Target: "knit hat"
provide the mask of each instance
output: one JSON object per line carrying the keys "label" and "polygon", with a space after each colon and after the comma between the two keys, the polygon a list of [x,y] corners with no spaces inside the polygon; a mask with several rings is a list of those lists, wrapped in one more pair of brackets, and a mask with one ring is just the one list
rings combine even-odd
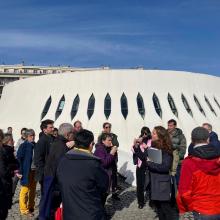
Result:
{"label": "knit hat", "polygon": [[209,138],[209,134],[208,130],[202,127],[197,127],[193,129],[191,135],[192,140],[194,141],[198,141],[207,140]]}

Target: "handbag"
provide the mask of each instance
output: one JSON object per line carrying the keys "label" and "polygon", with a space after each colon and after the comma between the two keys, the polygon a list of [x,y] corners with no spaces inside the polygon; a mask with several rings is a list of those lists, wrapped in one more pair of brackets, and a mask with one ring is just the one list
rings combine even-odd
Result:
{"label": "handbag", "polygon": [[171,180],[170,175],[166,174],[164,174],[152,173],[151,171],[150,176],[150,180],[151,194],[151,198],[152,200],[165,201],[169,201],[171,197]]}

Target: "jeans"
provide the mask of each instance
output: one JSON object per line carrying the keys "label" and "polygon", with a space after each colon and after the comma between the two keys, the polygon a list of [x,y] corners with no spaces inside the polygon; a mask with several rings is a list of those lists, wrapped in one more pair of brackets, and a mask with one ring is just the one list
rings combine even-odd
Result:
{"label": "jeans", "polygon": [[220,220],[220,215],[203,215],[197,212],[193,212],[194,220]]}

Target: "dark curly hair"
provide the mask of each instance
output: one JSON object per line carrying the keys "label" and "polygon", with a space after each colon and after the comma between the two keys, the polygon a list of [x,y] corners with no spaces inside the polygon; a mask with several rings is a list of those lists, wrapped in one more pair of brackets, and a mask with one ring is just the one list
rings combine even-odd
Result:
{"label": "dark curly hair", "polygon": [[155,129],[158,136],[158,140],[154,141],[153,140],[152,146],[158,149],[164,150],[165,151],[170,154],[172,154],[173,150],[172,149],[172,144],[170,136],[168,132],[164,127],[160,126],[157,126],[153,128]]}

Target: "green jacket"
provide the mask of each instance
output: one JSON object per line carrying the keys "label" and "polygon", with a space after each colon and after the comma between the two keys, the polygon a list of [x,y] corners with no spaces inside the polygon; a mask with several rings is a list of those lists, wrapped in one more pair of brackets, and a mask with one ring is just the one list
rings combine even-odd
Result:
{"label": "green jacket", "polygon": [[184,158],[184,157],[186,150],[186,139],[181,129],[177,128],[176,127],[173,131],[169,132],[169,133],[171,137],[173,152],[173,162],[172,171],[172,175],[174,175],[176,174],[176,170],[177,166],[181,164],[181,163]]}

